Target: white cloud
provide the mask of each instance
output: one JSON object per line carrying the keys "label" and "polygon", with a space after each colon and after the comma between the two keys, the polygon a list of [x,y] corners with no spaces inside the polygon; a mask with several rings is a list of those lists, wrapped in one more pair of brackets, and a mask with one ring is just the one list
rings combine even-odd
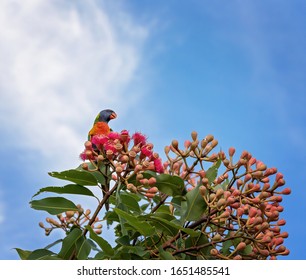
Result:
{"label": "white cloud", "polygon": [[4,0],[0,2],[0,121],[4,127],[3,131],[8,134],[6,146],[19,146],[23,148],[39,151],[45,158],[52,161],[59,158],[64,158],[62,164],[76,157],[82,148],[82,143],[87,136],[83,134],[88,128],[88,120],[92,120],[98,111],[107,107],[116,108],[121,106],[128,108],[135,96],[128,96],[123,89],[129,86],[138,69],[143,44],[146,39],[148,33],[147,29],[137,24],[117,6],[111,9],[111,13],[97,1],[75,1],[68,3],[41,0],[21,1]]}

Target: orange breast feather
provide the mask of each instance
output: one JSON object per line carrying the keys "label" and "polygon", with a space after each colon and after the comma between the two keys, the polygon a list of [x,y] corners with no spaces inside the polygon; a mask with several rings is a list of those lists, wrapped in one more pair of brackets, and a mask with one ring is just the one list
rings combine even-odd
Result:
{"label": "orange breast feather", "polygon": [[105,135],[109,134],[110,130],[110,129],[107,123],[103,122],[98,122],[94,124],[92,128],[89,132],[89,138],[90,138],[95,135]]}

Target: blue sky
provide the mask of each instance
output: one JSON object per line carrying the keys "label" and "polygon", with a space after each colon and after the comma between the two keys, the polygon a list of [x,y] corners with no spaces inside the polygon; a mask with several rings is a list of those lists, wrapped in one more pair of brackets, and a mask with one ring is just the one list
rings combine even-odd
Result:
{"label": "blue sky", "polygon": [[291,187],[293,193],[283,199],[285,209],[281,216],[287,220],[285,230],[290,233],[285,245],[291,250],[290,259],[306,259],[304,215],[305,211],[306,137],[306,75],[306,2],[297,0],[287,1],[270,0],[266,1],[176,1],[172,0],[164,1],[65,1],[11,1],[5,0],[0,2],[0,119],[1,123],[0,202],[0,259],[17,259],[13,247],[33,249],[45,246],[55,240],[56,236],[45,237],[43,231],[37,225],[47,214],[30,209],[28,203],[32,195],[41,187],[60,183],[48,177],[47,172],[73,168],[79,164],[78,155],[94,118],[101,109],[113,108],[119,117],[111,123],[114,130],[143,131],[161,154],[165,145],[175,138],[182,141],[190,137],[190,131],[197,130],[201,138],[212,133],[219,141],[219,146],[226,151],[232,145],[239,151],[247,150],[270,167],[274,166],[284,174],[287,186]]}

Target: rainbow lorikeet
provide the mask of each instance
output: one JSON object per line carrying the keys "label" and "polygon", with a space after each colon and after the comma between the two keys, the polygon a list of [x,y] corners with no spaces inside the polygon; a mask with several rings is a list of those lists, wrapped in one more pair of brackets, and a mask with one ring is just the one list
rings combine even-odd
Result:
{"label": "rainbow lorikeet", "polygon": [[[104,110],[102,110],[97,116],[95,119],[93,126],[89,132],[88,135],[88,140],[91,140],[93,136],[98,135],[107,135],[109,134],[111,130],[108,124],[109,121],[116,118],[117,114],[112,110],[108,109]],[[103,174],[105,178],[105,183],[102,187],[102,189],[104,194],[109,191],[109,184],[108,179],[109,167],[110,166],[106,165],[100,169]],[[105,208],[108,212],[109,208],[109,203],[107,200],[105,203]]]}
{"label": "rainbow lorikeet", "polygon": [[117,115],[113,110],[107,109],[106,110],[102,110],[97,116],[95,119],[93,126],[89,132],[88,135],[88,140],[91,140],[92,136],[97,135],[107,135],[111,130],[108,124],[109,121],[116,118],[118,116]]}

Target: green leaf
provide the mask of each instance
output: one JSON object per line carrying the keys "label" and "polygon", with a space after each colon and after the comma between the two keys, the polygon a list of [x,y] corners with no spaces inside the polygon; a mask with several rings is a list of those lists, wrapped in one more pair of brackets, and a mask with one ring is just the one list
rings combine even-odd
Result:
{"label": "green leaf", "polygon": [[77,259],[80,260],[87,260],[89,255],[91,251],[91,245],[87,239],[82,235],[77,241],[76,244]]}
{"label": "green leaf", "polygon": [[183,194],[185,190],[184,183],[183,179],[177,176],[173,176],[168,174],[161,174],[156,177],[156,187],[163,193],[167,194],[171,196],[181,195]]}
{"label": "green leaf", "polygon": [[127,235],[123,235],[125,236],[122,236],[118,238],[115,240],[116,242],[117,243],[124,246],[129,246],[130,244],[130,240],[128,236]]}
{"label": "green leaf", "polygon": [[54,215],[62,213],[66,211],[77,211],[79,210],[75,204],[69,200],[61,197],[48,197],[50,198],[46,198],[39,200],[34,200],[30,201],[30,205],[33,209],[38,210],[42,210],[46,211],[50,214]]}
{"label": "green leaf", "polygon": [[159,249],[159,255],[161,260],[175,260],[175,258],[171,253],[166,251],[160,246]]}
{"label": "green leaf", "polygon": [[221,253],[225,255],[229,255],[231,253],[230,249],[233,245],[233,244],[232,240],[225,240],[227,241],[223,242],[222,246]]}
{"label": "green leaf", "polygon": [[170,215],[163,213],[155,213],[150,215],[145,216],[145,218],[151,221],[152,221],[152,225],[153,225],[158,229],[162,230],[163,233],[171,236],[175,236],[179,230],[180,230],[194,237],[199,235],[200,233],[195,231],[192,229],[182,227],[179,223],[175,223],[176,220],[174,220],[175,218],[171,215]]}
{"label": "green leaf", "polygon": [[21,260],[26,260],[28,257],[32,252],[32,251],[20,249],[21,248],[14,248],[17,252]]}
{"label": "green leaf", "polygon": [[[99,170],[93,171],[89,171],[85,170],[82,168],[82,164],[77,167],[76,170],[89,173],[95,177],[98,182],[102,185],[105,185],[106,183],[106,178],[111,178],[111,172],[109,167],[102,162],[99,165]],[[87,162],[85,163],[89,166],[87,167],[92,170],[96,169],[96,165],[95,167],[91,162]]]}
{"label": "green leaf", "polygon": [[120,209],[117,208],[113,210],[121,217],[126,220],[126,223],[131,226],[135,229],[141,234],[145,236],[148,236],[154,233],[154,229],[149,223],[145,222],[140,222],[137,217],[136,217],[125,212]]}
{"label": "green leaf", "polygon": [[50,256],[55,254],[52,251],[44,249],[36,249],[38,250],[35,250],[28,256],[27,260],[37,260],[42,259],[46,256]]}
{"label": "green leaf", "polygon": [[120,250],[124,251],[129,254],[134,255],[131,259],[140,259],[148,253],[145,247],[143,246],[125,246]]}
{"label": "green leaf", "polygon": [[82,232],[81,229],[77,228],[74,228],[63,240],[61,249],[58,255],[62,258],[65,259],[69,259],[72,255],[76,249],[76,243],[78,239],[82,236]]}
{"label": "green leaf", "polygon": [[219,159],[216,163],[207,170],[206,175],[206,176],[209,181],[209,183],[211,183],[216,179],[218,174],[218,170],[221,164],[221,159]]}
{"label": "green leaf", "polygon": [[63,240],[64,239],[59,239],[55,241],[45,247],[44,249],[49,249],[54,246],[62,242]]}
{"label": "green leaf", "polygon": [[98,236],[90,226],[86,226],[86,228],[89,232],[90,234],[90,238],[94,241],[95,241],[105,254],[109,256],[113,256],[114,254],[114,250],[111,246],[105,239],[100,236]]}
{"label": "green leaf", "polygon": [[199,191],[199,187],[196,187],[187,193],[186,197],[187,203],[187,207],[186,212],[184,216],[186,221],[195,221],[199,219],[203,214],[203,213],[207,207],[207,205],[204,200]]}
{"label": "green leaf", "polygon": [[152,215],[148,215],[146,219],[150,220],[152,225],[156,227],[156,229],[160,230],[164,235],[173,236],[175,236],[178,232],[179,228],[180,227],[175,224],[172,223],[168,220]]}
{"label": "green leaf", "polygon": [[92,186],[97,185],[97,181],[96,177],[89,172],[73,169],[69,170],[68,170],[61,172],[49,172],[48,174],[53,177],[64,180],[70,181],[77,184],[84,185]]}
{"label": "green leaf", "polygon": [[62,259],[56,255],[52,256],[54,255],[46,255],[42,257],[41,256],[40,260],[64,260]]}
{"label": "green leaf", "polygon": [[245,249],[241,252],[241,254],[246,255],[248,255],[252,253],[253,247],[252,249],[252,244],[248,244]]}
{"label": "green leaf", "polygon": [[[184,183],[183,179],[178,176],[166,174],[157,174],[156,172],[150,171],[146,171],[142,173],[144,177],[148,179],[152,177],[156,178],[156,187],[162,192],[171,196],[177,196],[175,195],[181,196],[185,191]],[[136,175],[134,175],[130,177],[128,181],[138,187],[139,183],[136,179]]]}
{"label": "green leaf", "polygon": [[140,213],[141,211],[139,205],[137,201],[134,197],[134,194],[130,195],[129,193],[121,193],[120,198],[121,196],[121,203],[125,205],[127,208],[133,212],[135,212]]}
{"label": "green leaf", "polygon": [[63,187],[49,186],[50,187],[41,188],[32,198],[44,192],[48,192],[62,194],[73,194],[90,196],[94,196],[94,194],[87,188],[81,185],[75,184],[69,184]]}

